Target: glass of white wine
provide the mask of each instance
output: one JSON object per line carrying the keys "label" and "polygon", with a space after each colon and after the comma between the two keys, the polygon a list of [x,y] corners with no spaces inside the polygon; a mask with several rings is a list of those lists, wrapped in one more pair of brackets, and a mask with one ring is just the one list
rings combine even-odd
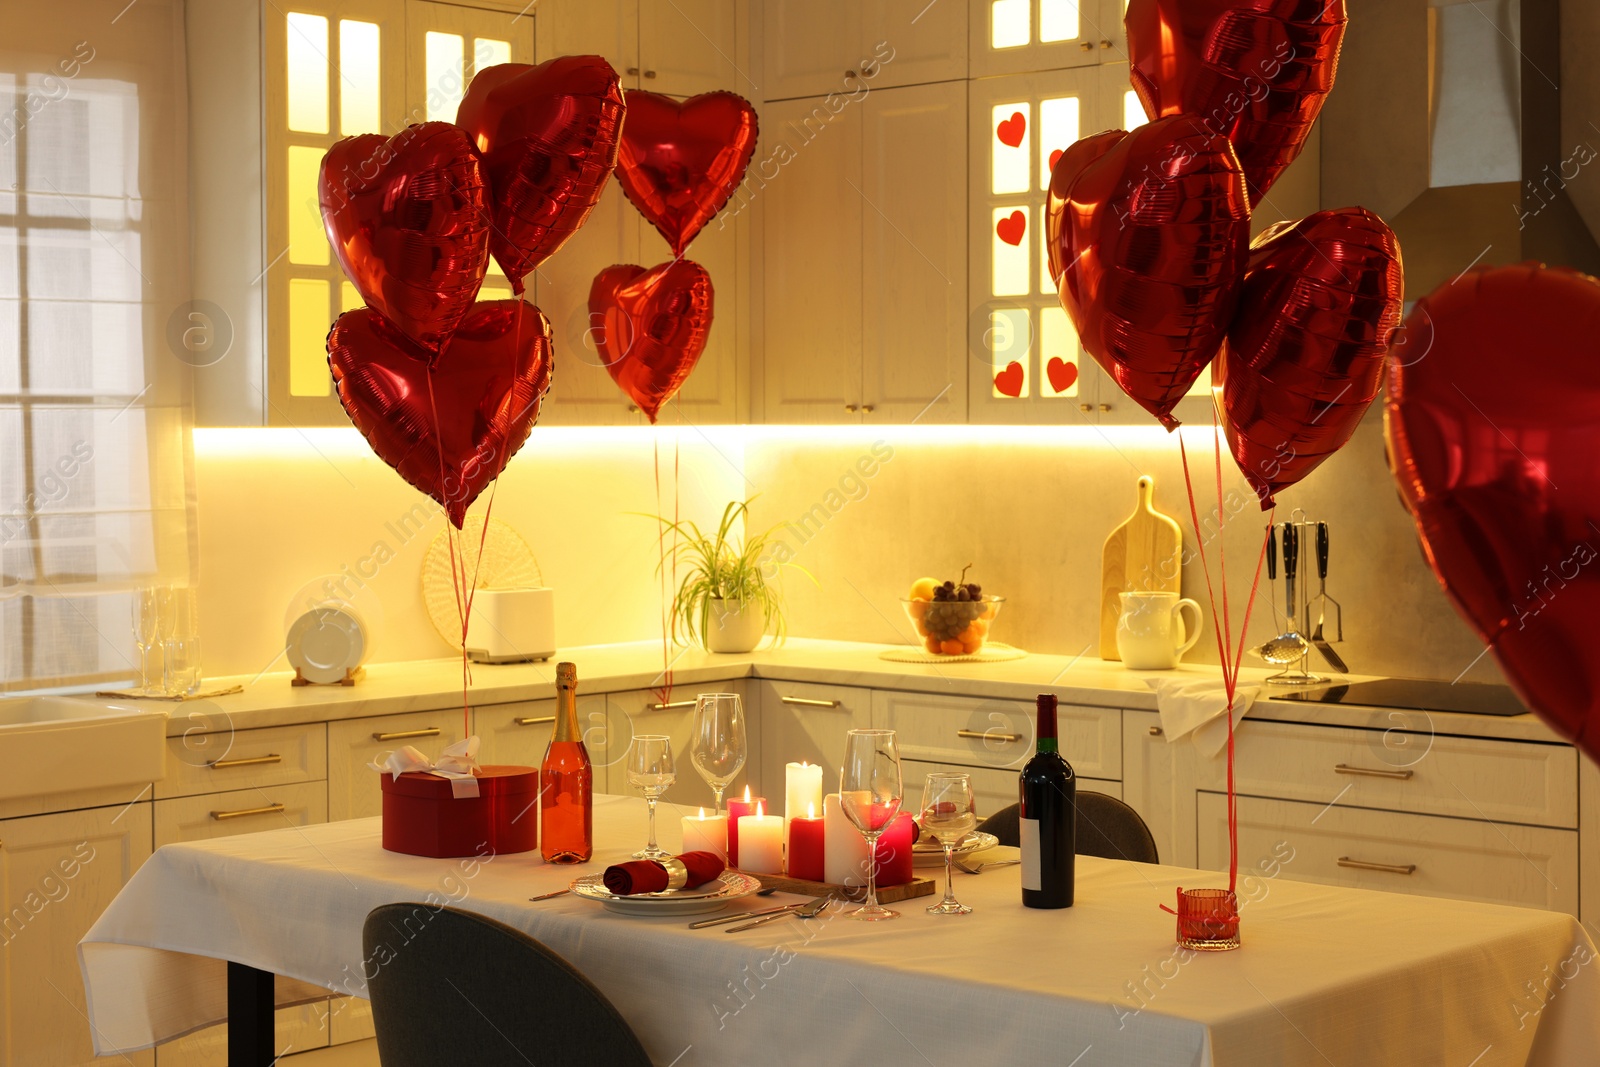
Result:
{"label": "glass of white wine", "polygon": [[746,726],[741,697],[737,694],[709,693],[697,696],[691,744],[691,760],[696,770],[712,789],[715,800],[714,813],[721,813],[724,790],[744,765],[747,758]]}
{"label": "glass of white wine", "polygon": [[920,820],[923,832],[931,834],[943,847],[946,870],[946,891],[942,901],[925,909],[931,914],[968,915],[973,909],[958,902],[953,891],[953,848],[975,828],[976,822],[974,793],[969,774],[950,772],[928,773],[925,783]]}
{"label": "glass of white wine", "polygon": [[672,857],[670,853],[658,847],[656,840],[656,802],[676,780],[675,767],[669,736],[663,735],[634,735],[628,756],[627,771],[629,783],[641,789],[647,801],[649,816],[647,846],[634,854],[632,858],[661,860]]}

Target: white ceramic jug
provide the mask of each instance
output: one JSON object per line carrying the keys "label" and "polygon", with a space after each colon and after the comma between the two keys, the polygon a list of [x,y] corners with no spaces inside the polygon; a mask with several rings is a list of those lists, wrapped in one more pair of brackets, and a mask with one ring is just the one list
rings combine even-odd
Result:
{"label": "white ceramic jug", "polygon": [[[1175,667],[1182,656],[1198,641],[1203,624],[1202,608],[1197,602],[1170,592],[1127,592],[1121,594],[1122,613],[1119,618],[1116,634],[1118,652],[1125,666],[1137,670],[1168,669]],[[1184,627],[1183,611],[1192,608],[1194,618],[1191,626]]]}

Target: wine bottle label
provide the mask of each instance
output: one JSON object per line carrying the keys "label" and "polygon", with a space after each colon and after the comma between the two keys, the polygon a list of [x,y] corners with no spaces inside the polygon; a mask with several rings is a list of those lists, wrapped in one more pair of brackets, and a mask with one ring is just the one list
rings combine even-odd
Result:
{"label": "wine bottle label", "polygon": [[1039,891],[1043,889],[1042,884],[1040,834],[1040,820],[1021,818],[1019,822],[1021,859],[1021,887],[1026,890]]}

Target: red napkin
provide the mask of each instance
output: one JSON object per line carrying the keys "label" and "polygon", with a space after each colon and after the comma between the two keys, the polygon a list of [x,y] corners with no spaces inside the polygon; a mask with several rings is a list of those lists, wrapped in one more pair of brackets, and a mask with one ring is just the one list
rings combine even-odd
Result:
{"label": "red napkin", "polygon": [[[668,871],[661,863],[653,860],[635,860],[608,867],[603,874],[603,881],[608,891],[620,896],[659,892],[667,889],[669,885]],[[694,888],[718,878],[726,868],[724,860],[714,852],[694,851],[675,857],[687,867],[688,875],[684,888]]]}

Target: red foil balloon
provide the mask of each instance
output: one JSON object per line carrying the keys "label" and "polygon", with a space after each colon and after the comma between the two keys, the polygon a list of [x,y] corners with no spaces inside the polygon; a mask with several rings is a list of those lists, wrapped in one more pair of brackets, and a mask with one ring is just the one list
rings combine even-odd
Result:
{"label": "red foil balloon", "polygon": [[319,178],[319,200],[327,236],[342,267],[368,306],[382,314],[392,326],[435,356],[475,300],[487,267],[489,239],[488,196],[479,159],[463,131],[446,122],[429,122],[410,126],[388,139],[375,134],[346,138],[333,145],[323,157]]}
{"label": "red foil balloon", "polygon": [[431,368],[369,308],[346,312],[337,319],[327,338],[329,360],[341,405],[378,455],[408,482],[443,505],[452,523],[459,529],[469,506],[522,446],[536,420],[552,374],[552,345],[549,322],[539,309],[518,299],[476,303],[463,319],[453,340]]}
{"label": "red foil balloon", "polygon": [[713,318],[713,291],[710,276],[701,265],[680,258],[648,269],[634,265],[615,265],[600,272],[593,281],[589,298],[590,319],[599,352],[612,378],[654,424],[660,409],[676,394],[704,352]]}
{"label": "red foil balloon", "polygon": [[1346,20],[1344,0],[1130,0],[1125,17],[1132,83],[1150,119],[1188,113],[1232,140],[1248,181],[1252,206],[1258,203],[1285,168],[1298,156],[1334,82]]}
{"label": "red foil balloon", "polygon": [[732,92],[720,91],[699,95],[682,102],[660,94],[632,90],[626,94],[627,118],[622,131],[616,174],[627,197],[666,240],[678,258],[704,226],[724,207],[744,177],[758,140],[757,113],[748,101]]}
{"label": "red foil balloon", "polygon": [[1600,642],[1595,641],[1595,606],[1600,600],[1600,365],[1594,339],[1600,335],[1600,281],[1569,270],[1525,264],[1474,270],[1419,300],[1405,321],[1405,341],[1390,354],[1385,426],[1391,465],[1403,501],[1413,515],[1427,560],[1458,611],[1486,642],[1523,701],[1557,732],[1600,760]]}
{"label": "red foil balloon", "polygon": [[1403,275],[1399,244],[1382,219],[1360,207],[1318,212],[1294,223],[1279,223],[1254,240],[1237,313],[1224,348],[1212,366],[1213,385],[1221,390],[1221,412],[1230,451],[1265,508],[1273,505],[1275,494],[1305,477],[1350,438],[1378,392],[1388,349],[1402,319]]}
{"label": "red foil balloon", "polygon": [[1046,207],[1046,239],[1050,268],[1062,304],[1075,325],[1083,345],[1120,387],[1171,430],[1178,425],[1171,412],[1216,353],[1233,314],[1248,250],[1250,212],[1240,167],[1227,138],[1208,134],[1189,118],[1168,118],[1130,132],[1110,131],[1079,141],[1064,151],[1053,169]]}
{"label": "red foil balloon", "polygon": [[602,57],[564,55],[535,66],[508,63],[488,67],[475,74],[458,109],[457,122],[471,137],[482,156],[493,205],[492,254],[520,294],[525,277],[562,246],[590,215],[616,162],[624,105],[618,75]]}

